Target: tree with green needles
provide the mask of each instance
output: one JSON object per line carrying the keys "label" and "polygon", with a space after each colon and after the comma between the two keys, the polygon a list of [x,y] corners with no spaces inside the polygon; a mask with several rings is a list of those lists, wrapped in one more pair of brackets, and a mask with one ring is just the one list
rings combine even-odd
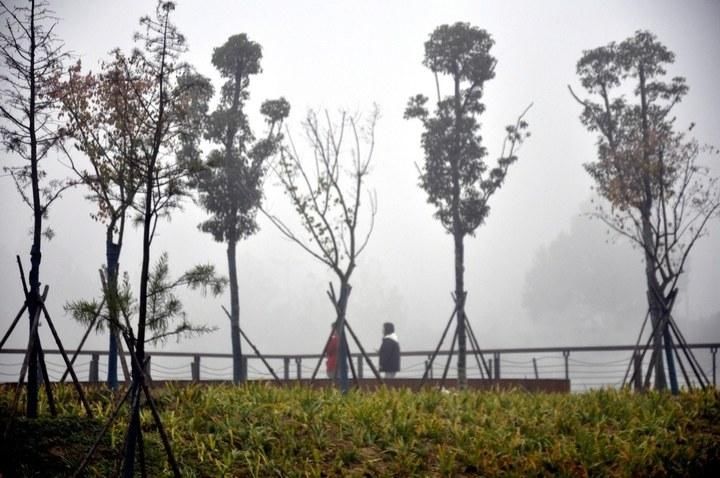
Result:
{"label": "tree with green needles", "polygon": [[[129,420],[122,475],[129,478],[134,475],[136,451],[144,468],[142,429],[140,425],[140,396],[143,392],[152,406],[143,369],[146,362],[145,347],[153,319],[152,277],[150,268],[152,243],[160,220],[169,217],[181,204],[182,199],[190,195],[191,159],[198,156],[200,136],[212,91],[209,81],[195,72],[188,64],[180,61],[180,56],[186,49],[185,39],[170,19],[175,7],[174,2],[158,1],[154,17],[144,16],[139,22],[143,30],[134,36],[140,45],[134,51],[125,73],[125,79],[134,89],[133,93],[141,104],[143,136],[138,164],[143,184],[134,207],[137,213],[136,222],[142,228],[142,251],[136,332],[129,337],[132,360],[132,409]],[[156,414],[155,419],[175,475],[179,476],[179,469],[173,457],[169,443]],[[140,89],[149,83],[150,89]]]}

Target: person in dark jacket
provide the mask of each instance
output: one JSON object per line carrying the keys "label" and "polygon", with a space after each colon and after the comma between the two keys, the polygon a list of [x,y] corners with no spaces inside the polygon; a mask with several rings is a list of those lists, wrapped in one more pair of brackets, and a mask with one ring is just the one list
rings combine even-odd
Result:
{"label": "person in dark jacket", "polygon": [[395,374],[400,370],[400,350],[398,338],[395,332],[394,325],[389,322],[383,323],[383,335],[384,335],[379,352],[379,368],[381,372],[384,372],[386,378],[394,378]]}

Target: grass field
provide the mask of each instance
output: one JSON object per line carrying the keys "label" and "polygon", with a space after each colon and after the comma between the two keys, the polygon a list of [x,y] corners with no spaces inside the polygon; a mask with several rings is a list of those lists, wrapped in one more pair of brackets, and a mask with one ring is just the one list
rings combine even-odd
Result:
{"label": "grass field", "polygon": [[[335,391],[251,385],[238,387],[193,385],[155,389],[155,395],[184,476],[675,476],[712,476],[720,467],[720,395],[713,391],[684,393],[676,397],[658,393],[639,394],[610,390],[576,394],[531,394],[520,392],[419,392],[384,389],[374,392],[352,392],[344,397]],[[41,402],[42,418],[35,420],[15,419],[2,444],[0,455],[4,476],[63,476],[71,474],[92,442],[112,408],[112,397],[101,388],[88,391],[96,418],[86,419],[70,387],[57,388],[60,417],[50,418],[46,402]],[[105,438],[88,476],[112,476],[117,454],[122,447],[127,415],[125,410]],[[142,414],[150,476],[171,476],[148,409]],[[0,421],[6,431],[11,389],[0,390]]]}

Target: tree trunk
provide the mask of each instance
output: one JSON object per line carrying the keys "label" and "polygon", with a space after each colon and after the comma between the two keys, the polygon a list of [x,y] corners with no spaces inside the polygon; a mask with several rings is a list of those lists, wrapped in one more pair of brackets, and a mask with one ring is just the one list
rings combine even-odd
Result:
{"label": "tree trunk", "polygon": [[[30,294],[28,308],[30,327],[31,331],[34,317],[40,312],[40,278],[42,223],[42,207],[40,200],[35,116],[36,106],[35,61],[36,42],[35,37],[35,1],[30,1],[30,48],[29,71],[28,75],[30,80],[29,105],[28,120],[29,120],[31,177],[33,212],[33,241],[30,254],[31,266],[29,277]],[[38,370],[38,359],[39,351],[37,345],[39,338],[37,332],[30,339],[33,343],[30,348],[34,351],[29,358],[28,368],[27,403],[26,414],[28,418],[37,418],[39,377]]]}
{"label": "tree trunk", "polygon": [[349,285],[346,280],[341,280],[340,295],[337,306],[337,324],[338,322],[337,331],[339,341],[338,354],[339,378],[339,386],[342,393],[344,394],[348,392],[349,388],[348,368],[349,352],[346,347],[347,343],[345,339],[345,327],[346,313],[350,290]]}
{"label": "tree trunk", "polygon": [[127,438],[127,444],[123,466],[122,474],[124,478],[133,478],[135,453],[140,433],[139,396],[144,377],[142,368],[145,364],[144,355],[144,348],[147,317],[148,290],[150,255],[150,247],[152,236],[154,183],[158,158],[165,128],[165,119],[164,115],[167,98],[165,89],[166,73],[166,61],[169,17],[167,13],[163,22],[162,44],[159,62],[160,66],[157,78],[158,88],[158,106],[157,115],[154,119],[154,129],[152,150],[149,157],[145,156],[145,194],[143,224],[142,261],[140,280],[140,291],[136,342],[133,346],[136,359],[132,363],[132,375],[134,391],[133,396],[133,402],[138,404],[132,409]]}
{"label": "tree trunk", "polygon": [[118,347],[116,333],[116,325],[119,319],[118,288],[118,269],[121,246],[112,242],[112,229],[114,229],[114,223],[108,229],[107,234],[109,238],[106,242],[107,285],[107,297],[105,297],[105,302],[108,309],[109,327],[108,325],[109,335],[108,362],[107,383],[108,387],[113,390],[117,390],[118,386],[117,371]]}
{"label": "tree trunk", "polygon": [[231,300],[230,309],[231,315],[230,319],[231,325],[231,337],[233,360],[233,382],[237,384],[241,382],[246,378],[243,375],[241,342],[240,331],[240,314],[238,284],[236,262],[236,248],[237,242],[234,240],[229,240],[227,250],[229,281]]}
{"label": "tree trunk", "polygon": [[[653,334],[653,354],[655,358],[655,389],[660,390],[666,390],[666,383],[662,355],[662,331],[660,326],[664,313],[665,308],[661,302],[662,292],[656,277],[654,267],[655,263],[653,234],[650,219],[652,209],[653,195],[647,171],[643,177],[644,201],[641,210],[643,247],[645,255],[645,268],[647,287],[647,296]],[[638,69],[639,90],[641,103],[642,153],[643,164],[649,168],[651,154],[650,137],[650,127],[648,119],[649,112],[647,94],[647,89],[644,65],[640,62]]]}
{"label": "tree trunk", "polygon": [[464,251],[463,236],[456,234],[454,237],[455,261],[455,296],[457,311],[456,315],[458,346],[457,366],[458,376],[458,383],[461,388],[465,388],[467,384],[466,338],[465,303],[464,280]]}
{"label": "tree trunk", "polygon": [[664,316],[664,305],[661,301],[662,293],[654,271],[654,259],[652,255],[653,245],[649,219],[643,213],[643,237],[645,257],[645,270],[647,290],[647,299],[653,333],[652,337],[653,349],[653,355],[655,358],[654,369],[654,388],[658,390],[665,390],[667,387],[665,376],[662,352],[663,330],[661,326],[662,320]]}
{"label": "tree trunk", "polygon": [[[144,364],[144,347],[147,316],[148,289],[152,219],[152,202],[154,169],[156,156],[149,162],[146,174],[145,197],[143,229],[143,250],[140,280],[140,292],[138,317],[137,335],[133,353],[137,359],[132,361],[132,368],[133,394],[131,403],[138,403],[140,398],[135,395],[142,393],[140,385],[143,380],[143,372],[140,367]],[[124,478],[133,478],[135,456],[138,443],[140,423],[139,406],[132,407],[127,439],[122,474]]]}
{"label": "tree trunk", "polygon": [[673,343],[670,331],[669,321],[670,317],[669,316],[670,312],[667,311],[668,316],[666,318],[665,325],[663,328],[663,336],[665,347],[665,352],[668,369],[668,376],[670,383],[670,388],[673,395],[677,395],[679,393],[679,389],[673,355]]}
{"label": "tree trunk", "polygon": [[459,131],[462,112],[460,101],[460,80],[459,75],[455,75],[454,87],[456,140],[451,159],[452,189],[452,205],[455,273],[455,286],[456,314],[458,349],[457,364],[458,382],[459,388],[466,388],[467,384],[466,357],[466,338],[464,301],[465,297],[464,286],[464,232],[460,214],[460,180],[459,163],[461,158],[462,146],[456,132]]}

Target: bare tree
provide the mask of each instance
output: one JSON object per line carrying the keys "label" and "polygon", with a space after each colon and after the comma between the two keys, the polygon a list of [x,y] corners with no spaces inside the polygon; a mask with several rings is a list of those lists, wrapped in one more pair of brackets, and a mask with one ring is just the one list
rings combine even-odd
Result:
{"label": "bare tree", "polygon": [[338,282],[337,290],[332,285],[329,292],[337,314],[336,330],[339,338],[339,370],[340,386],[343,391],[348,390],[348,354],[345,329],[351,277],[357,265],[357,259],[366,247],[372,232],[377,208],[376,194],[367,189],[366,178],[369,173],[375,142],[374,134],[379,113],[376,107],[364,125],[359,117],[341,111],[338,122],[334,122],[326,110],[322,119],[313,111],[309,112],[303,124],[304,132],[312,152],[312,161],[303,161],[289,132],[287,134],[289,146],[281,148],[280,159],[274,169],[299,218],[306,235],[299,235],[280,218],[268,213],[269,218],[282,234],[297,244],[307,253],[332,270]]}
{"label": "bare tree", "polygon": [[[64,132],[56,123],[57,99],[51,94],[55,78],[62,73],[62,63],[68,57],[54,32],[57,21],[46,2],[31,0],[23,6],[9,5],[0,0],[0,15],[2,19],[2,28],[0,32],[0,60],[5,64],[0,73],[0,139],[7,150],[23,160],[23,165],[3,167],[4,171],[12,176],[23,201],[33,210],[32,244],[30,254],[29,293],[26,299],[30,322],[30,330],[33,335],[33,322],[41,309],[40,275],[42,236],[53,237],[50,228],[43,230],[43,221],[51,205],[70,184],[59,180],[47,180],[46,173],[40,164],[61,139]],[[31,340],[28,374],[27,417],[37,417],[38,376],[37,371],[39,338],[36,331]]]}

